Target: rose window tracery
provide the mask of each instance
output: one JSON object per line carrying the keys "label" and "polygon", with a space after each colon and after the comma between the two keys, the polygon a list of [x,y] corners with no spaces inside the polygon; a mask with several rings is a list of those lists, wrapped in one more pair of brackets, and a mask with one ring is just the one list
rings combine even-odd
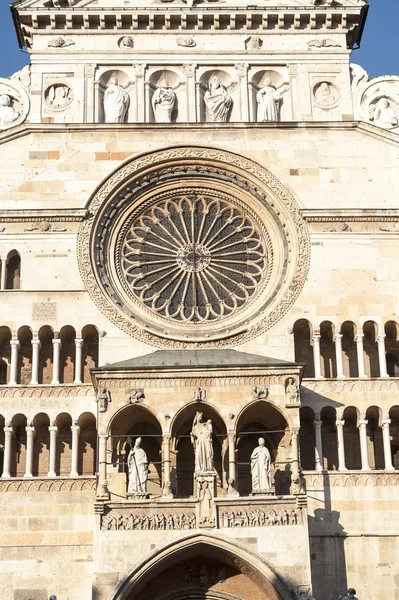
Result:
{"label": "rose window tracery", "polygon": [[120,244],[122,281],[128,294],[160,317],[194,323],[220,319],[230,315],[241,308],[255,295],[265,278],[268,262],[266,241],[267,233],[247,214],[225,198],[217,197],[210,192],[201,193],[193,190],[162,199],[128,222]]}

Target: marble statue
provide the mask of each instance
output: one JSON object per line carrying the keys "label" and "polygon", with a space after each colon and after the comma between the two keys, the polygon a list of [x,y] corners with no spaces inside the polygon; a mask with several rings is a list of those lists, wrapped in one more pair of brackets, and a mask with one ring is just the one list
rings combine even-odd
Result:
{"label": "marble statue", "polygon": [[298,402],[298,388],[295,382],[294,378],[289,378],[288,381],[286,388],[286,403],[289,404],[294,404]]}
{"label": "marble statue", "polygon": [[110,402],[109,392],[108,392],[106,388],[102,388],[98,390],[98,392],[96,398],[98,405],[99,412],[106,412],[108,407],[108,402]]}
{"label": "marble statue", "polygon": [[194,447],[195,457],[195,473],[214,472],[214,459],[212,439],[212,435],[213,429],[211,420],[208,420],[205,424],[203,421],[203,412],[197,412],[193,422],[191,434],[191,440]]}
{"label": "marble statue", "polygon": [[136,439],[134,446],[131,449],[128,456],[128,469],[129,473],[128,482],[128,494],[139,495],[144,495],[147,491],[146,487],[148,475],[148,461],[146,453],[141,447],[141,439],[140,437]]}
{"label": "marble statue", "polygon": [[12,104],[12,98],[7,94],[2,94],[0,97],[0,124],[9,124],[13,122],[18,118],[19,114],[14,108]]}
{"label": "marble statue", "polygon": [[258,438],[258,446],[253,451],[251,455],[252,490],[256,492],[262,491],[267,492],[271,490],[271,482],[270,478],[271,460],[270,452],[266,446],[264,438]]}
{"label": "marble statue", "polygon": [[264,86],[258,91],[256,98],[258,107],[257,112],[257,122],[275,122],[279,120],[279,110],[280,96],[274,85],[271,82],[270,78],[266,78]]}
{"label": "marble statue", "polygon": [[116,77],[111,77],[109,85],[104,94],[104,103],[105,123],[124,123],[129,103],[129,96],[122,86],[118,84],[118,81]]}
{"label": "marble statue", "polygon": [[327,104],[325,105],[332,104],[335,100],[335,96],[332,90],[332,86],[327,82],[321,82],[317,88],[315,92],[315,97],[317,101],[321,104]]}
{"label": "marble statue", "polygon": [[213,497],[210,485],[208,481],[202,481],[200,484],[199,497],[199,501],[200,505],[199,509],[200,515],[200,525],[210,526],[214,526],[213,505]]}
{"label": "marble statue", "polygon": [[172,113],[175,107],[177,98],[175,93],[170,86],[167,80],[163,78],[160,82],[152,97],[152,104],[155,120],[158,123],[170,123],[172,120]]}
{"label": "marble statue", "polygon": [[341,599],[344,600],[358,600],[355,595],[356,594],[356,590],[353,588],[349,588],[346,596]]}
{"label": "marble statue", "polygon": [[377,103],[375,108],[374,117],[374,122],[376,126],[386,129],[389,129],[398,125],[398,116],[391,106],[389,101],[386,97],[382,97]]}
{"label": "marble statue", "polygon": [[221,82],[218,76],[214,75],[210,79],[208,83],[208,88],[204,95],[204,99],[208,114],[208,120],[211,122],[226,122],[232,105],[232,98],[228,93],[226,87]]}

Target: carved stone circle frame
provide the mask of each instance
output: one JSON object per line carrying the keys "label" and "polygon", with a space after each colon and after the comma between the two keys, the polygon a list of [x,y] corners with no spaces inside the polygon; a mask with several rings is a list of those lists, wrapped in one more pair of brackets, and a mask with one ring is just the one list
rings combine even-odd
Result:
{"label": "carved stone circle frame", "polygon": [[[116,170],[96,191],[89,202],[87,217],[80,227],[78,237],[78,262],[84,284],[93,301],[108,319],[124,331],[142,342],[162,348],[222,348],[246,342],[264,333],[286,314],[301,292],[308,273],[310,258],[309,228],[301,215],[298,204],[289,190],[265,168],[250,159],[226,150],[196,146],[181,146],[158,150],[132,159]],[[159,224],[159,207],[174,206],[186,196],[189,207],[202,197],[206,203],[219,202],[219,206],[229,207],[230,218],[237,218],[237,235],[246,226],[258,241],[262,256],[262,273],[256,280],[255,290],[235,311],[228,311],[211,319],[200,319],[193,323],[190,319],[174,318],[141,301],[136,291],[129,288],[130,282],[126,275],[126,240],[138,260],[132,262],[134,271],[147,254],[148,246],[143,254],[139,246],[130,245],[131,236],[144,241],[149,230]],[[176,249],[173,268],[189,278],[194,270],[205,279],[213,259],[205,245],[197,244],[198,253],[193,259],[189,242]],[[250,256],[250,251],[246,249],[238,253],[242,262],[243,252]],[[150,212],[155,210],[153,218],[149,219]],[[137,234],[138,229],[145,233]]]}

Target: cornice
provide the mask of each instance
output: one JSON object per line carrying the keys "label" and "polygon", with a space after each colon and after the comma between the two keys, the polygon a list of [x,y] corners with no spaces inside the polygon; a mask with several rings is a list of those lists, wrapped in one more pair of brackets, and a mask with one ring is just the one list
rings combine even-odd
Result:
{"label": "cornice", "polygon": [[79,222],[83,221],[86,215],[87,211],[86,209],[63,209],[56,208],[52,209],[34,209],[12,210],[0,210],[0,223],[13,223],[26,222],[31,223],[47,221],[48,222]]}

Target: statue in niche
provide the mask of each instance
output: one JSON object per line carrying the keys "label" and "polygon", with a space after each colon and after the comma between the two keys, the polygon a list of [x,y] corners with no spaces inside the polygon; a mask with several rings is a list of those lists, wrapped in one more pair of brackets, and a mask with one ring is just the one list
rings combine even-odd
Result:
{"label": "statue in niche", "polygon": [[9,124],[15,121],[19,117],[19,113],[14,109],[11,97],[7,94],[2,94],[0,97],[0,124]]}
{"label": "statue in niche", "polygon": [[113,76],[110,80],[109,85],[104,94],[104,103],[105,123],[124,123],[129,104],[129,96],[122,86],[118,84],[117,77]]}
{"label": "statue in niche", "polygon": [[258,106],[257,113],[257,122],[275,122],[279,120],[280,97],[279,93],[271,82],[270,78],[266,78],[264,85],[257,93],[256,98]]}
{"label": "statue in niche", "polygon": [[98,403],[98,407],[99,411],[103,413],[107,411],[108,406],[108,402],[111,402],[109,393],[106,388],[100,388],[97,394],[96,401]]}
{"label": "statue in niche", "polygon": [[315,97],[317,101],[321,104],[329,105],[335,103],[335,96],[333,92],[332,86],[327,82],[321,82],[314,92]]}
{"label": "statue in niche", "polygon": [[232,98],[228,93],[226,87],[221,82],[218,76],[214,75],[210,79],[208,83],[208,88],[204,95],[204,99],[210,122],[226,122],[232,105]]}
{"label": "statue in niche", "polygon": [[48,87],[45,93],[45,100],[48,105],[53,108],[57,109],[61,109],[66,107],[72,100],[72,91],[70,87],[64,84],[55,84]]}
{"label": "statue in niche", "polygon": [[371,113],[371,120],[374,120],[374,124],[379,127],[386,129],[389,129],[398,125],[398,116],[391,106],[389,101],[386,97],[382,97],[377,103],[375,107],[374,113]]}
{"label": "statue in niche", "polygon": [[147,455],[141,447],[141,439],[140,437],[136,439],[134,446],[131,449],[128,456],[128,470],[129,474],[128,479],[128,495],[137,495],[142,496],[147,493],[148,463]]}
{"label": "statue in niche", "polygon": [[252,490],[253,492],[262,493],[260,492],[270,493],[271,489],[271,480],[270,476],[271,462],[271,457],[268,448],[266,447],[264,438],[258,438],[258,446],[253,451],[251,455]]}
{"label": "statue in niche", "polygon": [[172,114],[177,100],[175,92],[172,89],[166,79],[162,79],[152,97],[152,104],[155,120],[158,123],[171,123],[172,119]]}
{"label": "statue in niche", "polygon": [[286,404],[295,404],[298,402],[298,398],[299,392],[298,387],[295,382],[294,378],[289,378],[288,381],[286,388]]}
{"label": "statue in niche", "polygon": [[195,457],[195,473],[207,473],[214,472],[214,459],[212,439],[213,428],[211,420],[208,420],[205,424],[203,421],[203,412],[197,412],[193,422],[191,434],[191,440],[194,447]]}

